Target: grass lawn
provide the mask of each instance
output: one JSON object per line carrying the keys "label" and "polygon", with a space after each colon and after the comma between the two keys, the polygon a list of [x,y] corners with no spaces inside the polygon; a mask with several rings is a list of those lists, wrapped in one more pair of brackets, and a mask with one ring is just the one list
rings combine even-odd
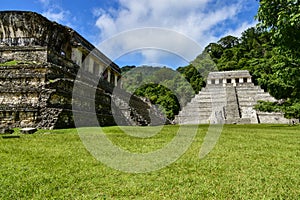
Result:
{"label": "grass lawn", "polygon": [[[208,127],[200,124],[197,135],[189,149],[182,157],[172,164],[160,170],[148,173],[136,174],[122,172],[110,168],[96,160],[85,148],[78,135],[76,129],[60,130],[40,130],[32,135],[20,135],[20,138],[0,139],[0,199],[300,199],[300,127],[283,125],[226,125],[216,146],[204,159],[199,159],[199,151]],[[132,152],[148,152],[162,147],[172,139],[178,130],[178,126],[165,126],[160,133],[150,138],[135,138],[123,134],[119,127],[108,127],[104,128],[112,142]]]}

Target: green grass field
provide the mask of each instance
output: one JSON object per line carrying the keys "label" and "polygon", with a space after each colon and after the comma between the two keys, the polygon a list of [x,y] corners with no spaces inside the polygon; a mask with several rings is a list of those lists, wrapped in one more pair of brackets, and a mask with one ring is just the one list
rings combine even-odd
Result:
{"label": "green grass field", "polygon": [[[215,148],[203,159],[199,159],[199,151],[208,127],[202,124],[192,144],[186,153],[174,163],[160,170],[147,173],[138,174],[126,173],[112,169],[96,160],[85,148],[78,135],[76,129],[60,130],[40,130],[32,135],[23,135],[19,138],[4,139],[0,138],[0,199],[300,199],[300,127],[283,125],[228,125],[224,127],[222,134]],[[160,133],[150,138],[139,139],[124,135],[118,127],[108,127],[104,128],[112,142],[132,152],[148,152],[164,146],[175,136],[178,126],[165,126]]]}

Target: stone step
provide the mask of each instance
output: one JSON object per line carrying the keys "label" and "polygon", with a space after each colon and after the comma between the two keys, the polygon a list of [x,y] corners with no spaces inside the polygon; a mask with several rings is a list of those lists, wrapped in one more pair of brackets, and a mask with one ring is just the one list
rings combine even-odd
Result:
{"label": "stone step", "polygon": [[252,103],[253,104],[257,104],[257,101],[259,100],[273,102],[277,101],[273,98],[265,98],[251,99],[247,98],[249,99],[244,99],[244,98],[240,100],[239,101],[240,106],[242,104]]}
{"label": "stone step", "polygon": [[196,112],[184,111],[180,111],[178,115],[185,116],[206,116],[211,115],[212,111],[202,112],[204,111],[200,112]]}
{"label": "stone step", "polygon": [[246,102],[244,103],[240,103],[240,108],[247,108],[252,107],[252,108],[258,103],[256,102],[247,102],[249,103]]}
{"label": "stone step", "polygon": [[183,112],[181,110],[178,116],[183,116],[190,117],[194,116],[193,117],[197,116],[198,117],[206,117],[211,115],[212,111],[210,112],[201,112],[195,113],[197,112],[192,113],[188,112]]}
{"label": "stone step", "polygon": [[210,107],[212,105],[225,105],[227,104],[227,100],[225,99],[204,99],[202,100],[194,101],[187,104],[186,106],[195,106],[195,105],[199,107],[205,107],[209,106]]}
{"label": "stone step", "polygon": [[24,80],[29,79],[27,80],[33,79],[33,80],[38,78],[40,79],[44,79],[45,77],[45,75],[41,74],[32,74],[28,73],[24,74],[10,74],[2,73],[1,75],[0,73],[0,78],[3,80],[1,81],[10,80],[8,79],[12,80],[19,79]]}
{"label": "stone step", "polygon": [[272,96],[267,93],[258,93],[260,92],[252,93],[250,92],[246,93],[246,91],[243,95],[243,93],[237,93],[238,97],[268,97]]}
{"label": "stone step", "polygon": [[238,97],[241,98],[258,98],[258,97],[262,98],[267,97],[272,97],[267,93],[249,93],[251,92],[247,93],[241,94],[243,93],[237,93]]}
{"label": "stone step", "polygon": [[219,94],[215,93],[217,94],[201,94],[196,96],[195,98],[196,100],[199,99],[214,99],[216,98],[220,99],[228,97],[227,96],[227,94]]}
{"label": "stone step", "polygon": [[198,94],[195,98],[195,100],[202,99],[210,99],[214,98],[212,99],[217,98],[226,98],[227,95],[224,93],[220,94],[222,93],[217,94],[219,93],[214,94],[210,94],[206,93],[208,94]]}
{"label": "stone step", "polygon": [[234,118],[230,119],[226,119],[225,121],[225,124],[249,124],[251,123],[251,119],[249,118]]}
{"label": "stone step", "polygon": [[206,91],[207,90],[199,92],[198,96],[199,95],[203,95],[201,96],[206,95],[216,95],[214,94],[222,95],[226,95],[226,91],[222,90],[208,90]]}
{"label": "stone step", "polygon": [[213,113],[205,113],[199,114],[201,113],[196,114],[182,113],[181,112],[178,116],[180,117],[191,118],[191,117],[194,118],[206,119],[210,117],[212,114]]}
{"label": "stone step", "polygon": [[252,88],[261,89],[261,87],[253,84],[241,84],[235,87],[238,89],[251,89]]}
{"label": "stone step", "polygon": [[236,91],[237,89],[237,93],[245,94],[246,93],[265,93],[264,90],[260,89],[252,88],[245,89],[247,88],[243,89],[238,89],[237,87]]}
{"label": "stone step", "polygon": [[211,121],[207,119],[202,119],[188,118],[180,117],[176,120],[178,120],[179,124],[186,124],[184,125],[193,124],[207,124]]}
{"label": "stone step", "polygon": [[196,107],[186,107],[182,110],[188,112],[209,112],[213,109],[212,108],[211,106],[207,107],[198,107],[194,106]]}

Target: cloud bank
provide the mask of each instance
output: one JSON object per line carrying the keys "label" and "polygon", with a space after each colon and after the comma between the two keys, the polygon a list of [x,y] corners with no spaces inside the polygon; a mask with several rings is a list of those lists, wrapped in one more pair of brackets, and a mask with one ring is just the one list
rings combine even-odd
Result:
{"label": "cloud bank", "polygon": [[[96,25],[100,30],[100,36],[99,40],[103,41],[121,32],[139,28],[152,27],[168,29],[185,35],[198,42],[200,46],[205,47],[208,43],[217,41],[221,37],[230,34],[239,37],[242,31],[254,25],[256,22],[240,21],[237,15],[242,12],[245,7],[245,0],[226,1],[222,0],[187,0],[183,1],[173,0],[118,0],[118,7],[112,7],[106,10],[100,9],[95,9],[94,13],[97,17]],[[160,52],[152,51],[140,51],[144,57],[145,62],[159,62],[160,58]],[[136,43],[132,37],[119,40],[115,47],[126,49],[131,49],[131,44]],[[157,43],[170,43],[170,46],[174,45],[171,41],[166,41],[164,36],[155,38]],[[154,38],[148,38],[150,42]],[[187,51],[190,49],[183,49]],[[148,37],[146,34],[144,37]]]}
{"label": "cloud bank", "polygon": [[69,21],[69,19],[71,15],[70,11],[66,10],[65,10],[60,6],[57,4],[55,4],[55,1],[47,0],[39,0],[39,1],[42,5],[44,11],[41,14],[50,20],[55,21],[59,23],[69,25],[67,26],[72,26]]}

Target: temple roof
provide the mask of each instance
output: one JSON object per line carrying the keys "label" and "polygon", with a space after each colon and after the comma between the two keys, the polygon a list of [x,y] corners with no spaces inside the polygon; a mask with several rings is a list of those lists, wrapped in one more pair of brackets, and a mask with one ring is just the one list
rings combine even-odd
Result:
{"label": "temple roof", "polygon": [[244,70],[239,70],[235,71],[224,71],[214,72],[210,72],[207,79],[220,79],[237,78],[251,78],[251,76],[249,72],[250,71]]}

